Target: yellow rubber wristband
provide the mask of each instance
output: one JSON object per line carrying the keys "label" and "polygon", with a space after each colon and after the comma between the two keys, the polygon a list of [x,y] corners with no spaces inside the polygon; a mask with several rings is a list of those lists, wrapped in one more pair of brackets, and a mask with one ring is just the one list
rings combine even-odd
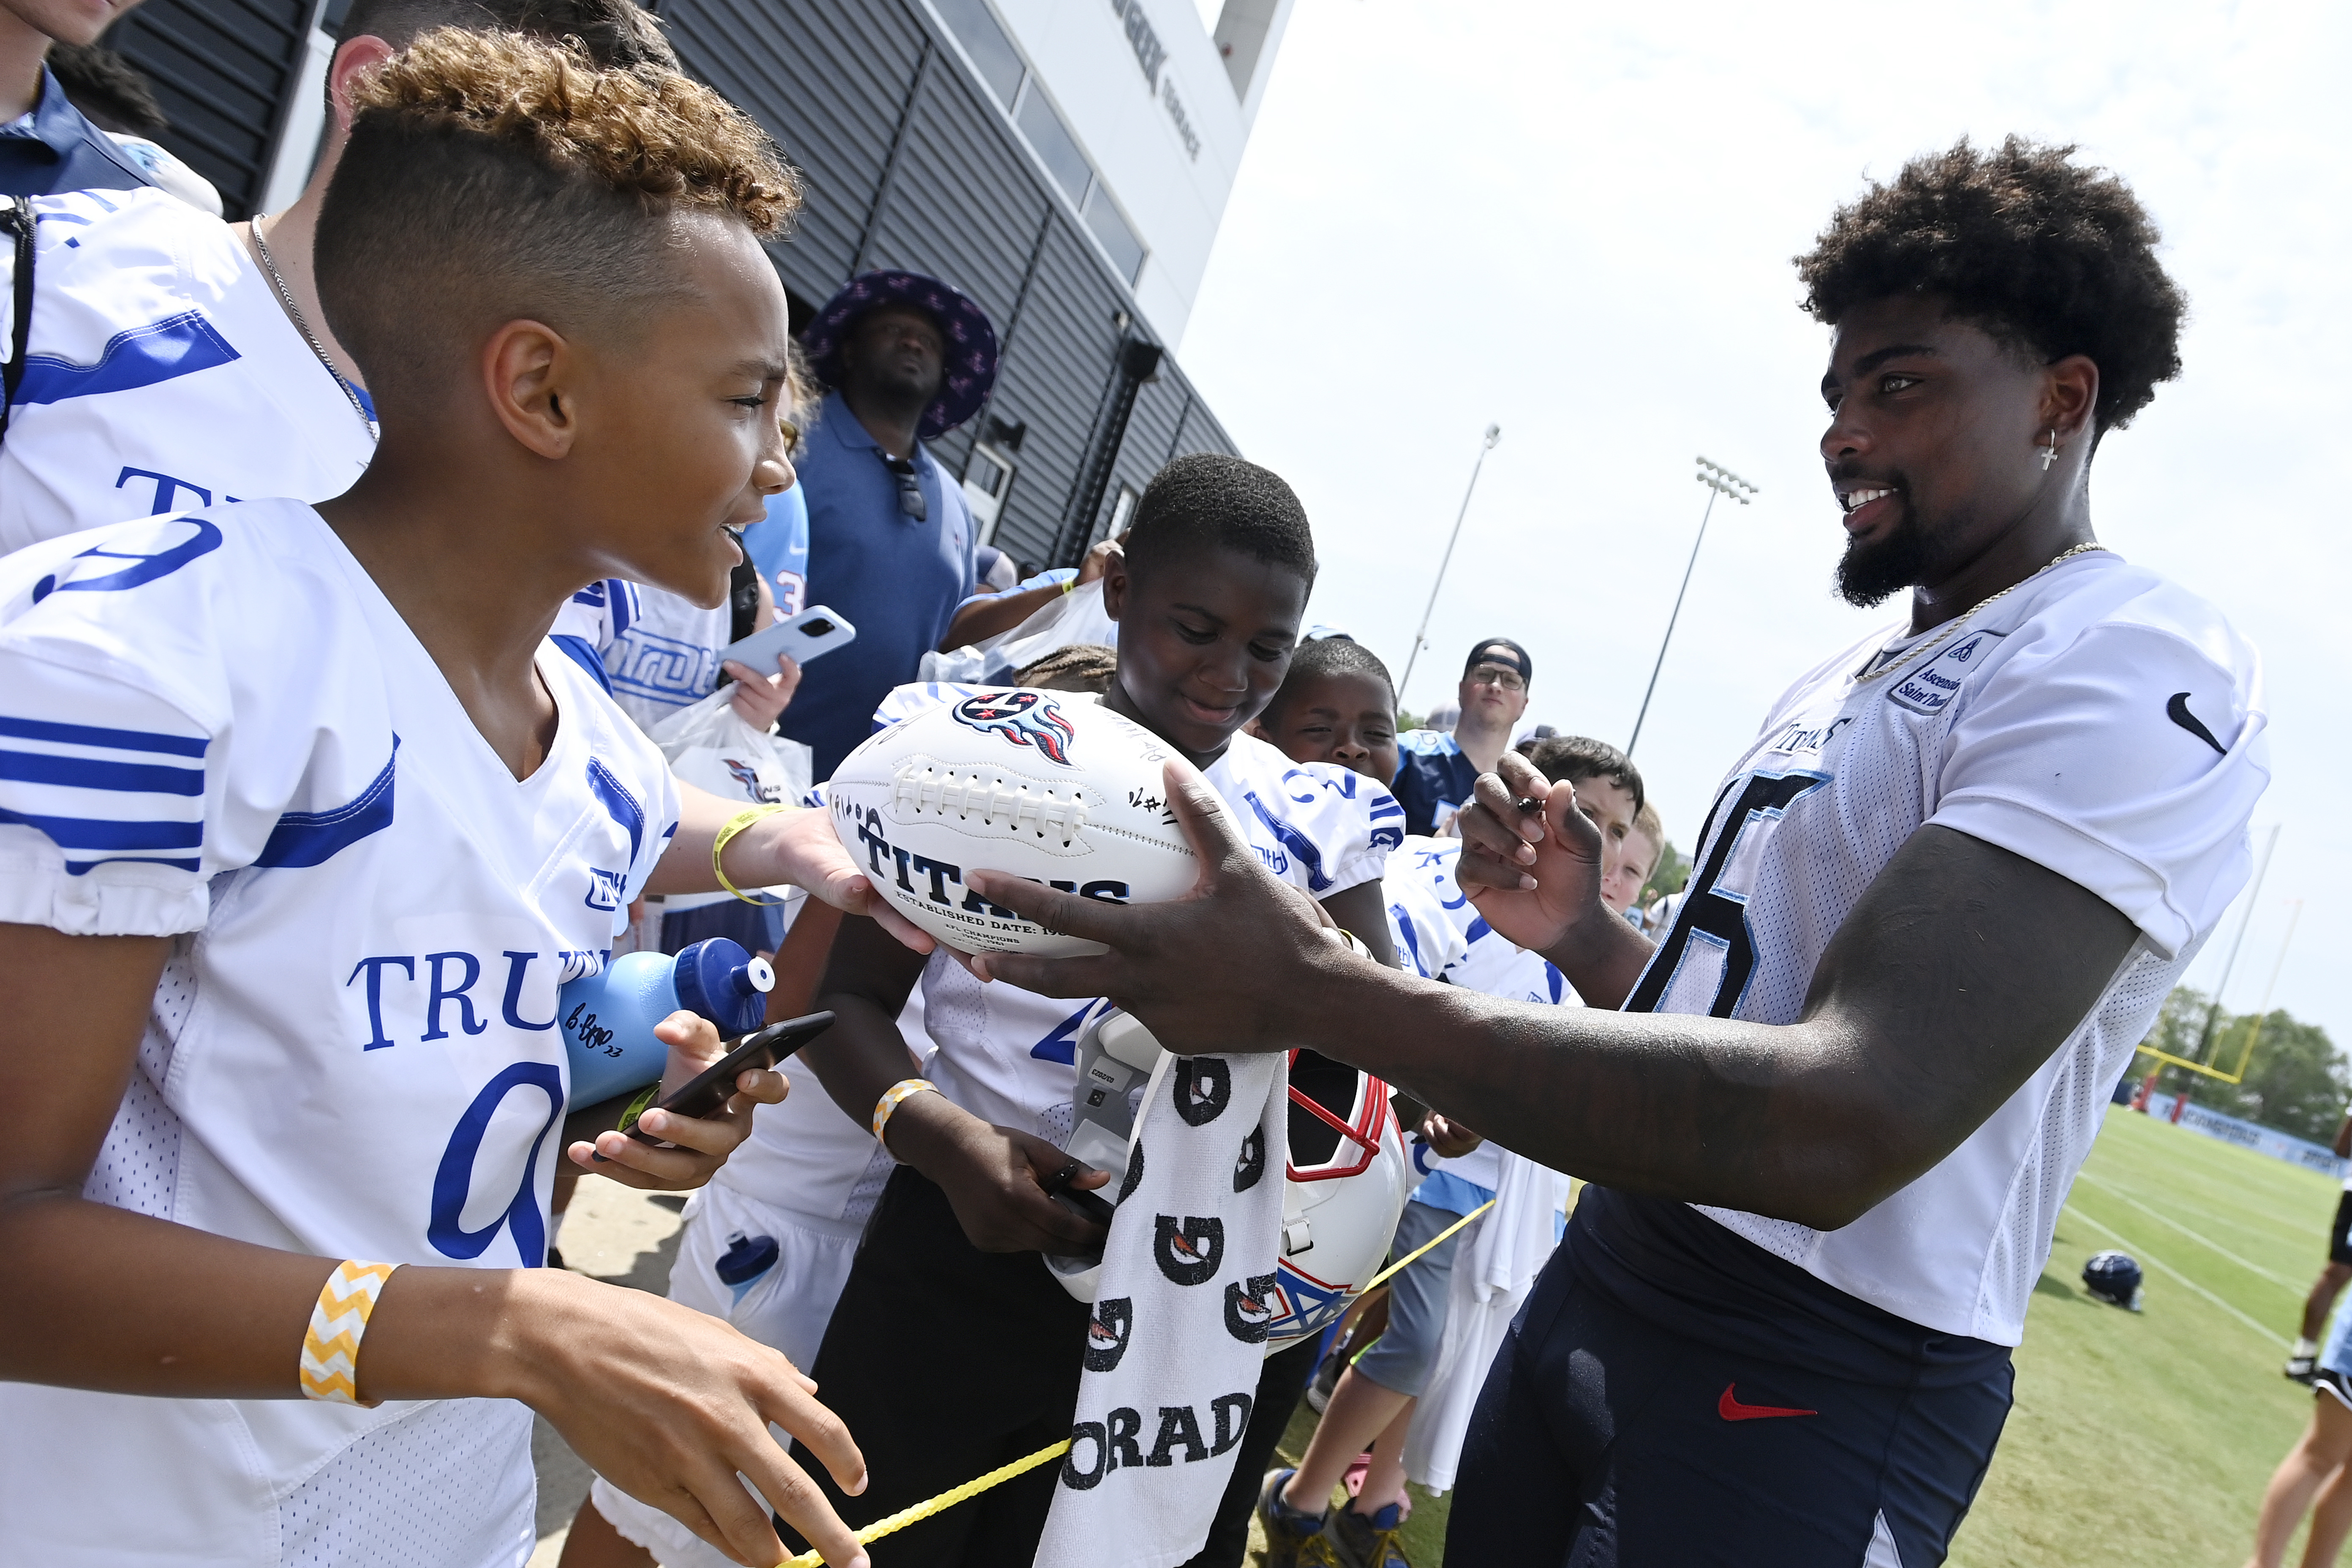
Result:
{"label": "yellow rubber wristband", "polygon": [[766,901],[736,887],[728,878],[721,863],[722,851],[731,840],[752,824],[768,816],[798,809],[793,805],[778,803],[767,803],[750,807],[729,819],[718,831],[713,839],[711,860],[714,875],[720,888],[743,902],[758,904]]}
{"label": "yellow rubber wristband", "polygon": [[877,1100],[871,1121],[871,1129],[874,1138],[888,1152],[885,1135],[887,1126],[894,1112],[904,1100],[919,1092],[939,1092],[931,1082],[919,1079],[908,1079],[893,1085]]}
{"label": "yellow rubber wristband", "polygon": [[368,1322],[383,1286],[399,1265],[345,1260],[330,1275],[315,1302],[299,1355],[298,1379],[301,1393],[311,1400],[372,1406],[381,1401],[362,1401],[356,1391],[357,1360]]}

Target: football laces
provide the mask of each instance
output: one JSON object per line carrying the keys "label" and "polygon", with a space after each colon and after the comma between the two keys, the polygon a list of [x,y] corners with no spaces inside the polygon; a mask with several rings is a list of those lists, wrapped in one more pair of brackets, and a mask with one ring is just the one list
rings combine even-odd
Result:
{"label": "football laces", "polygon": [[911,759],[893,772],[892,804],[897,811],[914,814],[935,813],[990,826],[1003,826],[1043,838],[1056,836],[1066,848],[1088,822],[1085,802],[1076,794],[1064,795],[991,773],[961,772]]}

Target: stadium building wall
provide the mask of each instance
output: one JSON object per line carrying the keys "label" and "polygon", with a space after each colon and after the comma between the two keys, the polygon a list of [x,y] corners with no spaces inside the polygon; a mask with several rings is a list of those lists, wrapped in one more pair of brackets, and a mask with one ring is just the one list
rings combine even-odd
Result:
{"label": "stadium building wall", "polygon": [[[1158,468],[1177,454],[1235,449],[1170,353],[1138,389],[1123,430],[1112,427],[1126,342],[1155,342],[1131,289],[923,0],[660,0],[654,5],[687,68],[763,122],[807,179],[809,200],[793,234],[771,250],[800,323],[857,270],[898,267],[939,276],[972,294],[994,322],[1004,353],[993,395],[979,416],[934,445],[937,457],[970,485],[996,463],[1009,468],[992,538],[1026,568],[1071,560],[1112,526]],[[220,188],[232,219],[279,204],[299,187],[315,151],[323,51],[349,0],[152,0],[115,27],[106,40],[150,75],[173,127],[162,140]],[[1093,508],[1080,506],[1090,450],[1108,453],[1108,471]]]}

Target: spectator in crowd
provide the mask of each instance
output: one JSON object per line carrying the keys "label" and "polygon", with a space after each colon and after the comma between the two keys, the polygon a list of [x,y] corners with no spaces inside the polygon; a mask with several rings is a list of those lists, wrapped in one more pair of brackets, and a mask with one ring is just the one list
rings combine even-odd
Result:
{"label": "spectator in crowd", "polygon": [[1482,640],[1471,651],[1459,689],[1459,716],[1448,733],[1431,729],[1410,731],[1399,738],[1403,761],[1392,790],[1405,809],[1407,833],[1432,837],[1452,837],[1454,818],[1469,800],[1476,777],[1496,769],[1528,704],[1532,666],[1527,651],[1512,639],[1499,637]]}
{"label": "spectator in crowd", "polygon": [[29,195],[89,189],[130,189],[160,184],[139,161],[78,110],[45,60],[53,43],[89,46],[141,0],[99,0],[94,4],[75,4],[70,0],[6,0],[0,4],[0,195]]}
{"label": "spectator in crowd", "polygon": [[1635,902],[1656,868],[1664,844],[1664,826],[1653,803],[1643,799],[1623,840],[1620,858],[1604,875],[1601,889],[1601,902],[1643,930],[1645,922]]}
{"label": "spectator in crowd", "polygon": [[938,647],[957,607],[975,588],[975,531],[960,487],[923,446],[976,414],[994,381],[998,349],[992,328],[976,302],[945,282],[904,271],[876,271],[856,277],[820,311],[804,336],[817,378],[830,389],[798,466],[810,519],[809,603],[832,608],[857,630],[856,654],[827,661],[804,683],[783,723],[783,732],[812,746],[816,778],[828,778],[844,756],[871,732],[873,712],[894,687],[916,679],[922,654]]}
{"label": "spectator in crowd", "polygon": [[211,183],[153,140],[171,126],[154,97],[150,79],[115,51],[97,46],[60,43],[50,50],[47,64],[65,90],[68,101],[140,165],[159,187],[217,218],[225,210],[219,192]]}

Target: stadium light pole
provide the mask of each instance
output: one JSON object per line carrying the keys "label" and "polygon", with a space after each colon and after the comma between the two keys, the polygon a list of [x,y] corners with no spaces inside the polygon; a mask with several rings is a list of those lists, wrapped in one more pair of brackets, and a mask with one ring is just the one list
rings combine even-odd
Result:
{"label": "stadium light pole", "polygon": [[1435,580],[1411,651],[1403,678],[1397,688],[1398,700],[1402,706],[1420,651],[1425,645],[1425,634],[1454,547],[1459,536],[1486,454],[1493,449],[1499,440],[1500,429],[1498,423],[1490,423],[1484,434],[1481,446]]}
{"label": "stadium light pole", "polygon": [[1626,752],[1630,759],[1638,742],[1654,689],[1705,537],[1713,505],[1717,495],[1728,496],[1745,507],[1759,489],[1727,469],[1699,455],[1695,478],[1710,489],[1701,524],[1637,718]]}
{"label": "stadium light pole", "polygon": [[2222,995],[2243,942],[2282,825],[2273,824],[2247,897],[2246,908],[2210,1004],[2208,1013],[2193,1058],[2197,1062],[2203,1063],[2218,1024]]}

